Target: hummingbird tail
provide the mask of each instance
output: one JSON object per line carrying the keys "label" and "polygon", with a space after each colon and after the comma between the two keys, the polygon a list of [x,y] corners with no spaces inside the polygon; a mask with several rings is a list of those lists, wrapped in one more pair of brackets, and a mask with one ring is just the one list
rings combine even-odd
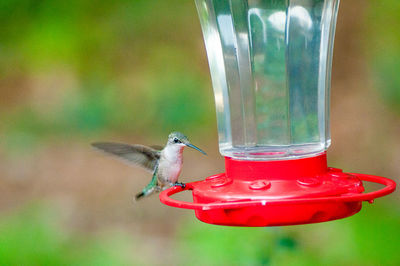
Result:
{"label": "hummingbird tail", "polygon": [[136,201],[140,199],[145,196],[145,193],[143,192],[141,192],[137,194],[136,195],[135,197]]}
{"label": "hummingbird tail", "polygon": [[156,163],[156,165],[151,182],[139,193],[135,196],[136,201],[140,199],[145,196],[147,196],[151,194],[156,191],[158,187],[157,184],[157,172],[158,166]]}

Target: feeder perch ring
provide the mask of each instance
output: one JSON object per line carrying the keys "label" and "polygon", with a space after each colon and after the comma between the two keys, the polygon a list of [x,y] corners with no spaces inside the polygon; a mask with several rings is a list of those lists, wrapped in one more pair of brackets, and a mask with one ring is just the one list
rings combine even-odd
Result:
{"label": "feeder perch ring", "polygon": [[[385,187],[378,190],[366,193],[349,193],[333,196],[312,197],[304,198],[293,198],[242,200],[223,202],[195,202],[188,202],[172,199],[170,196],[186,190],[196,191],[196,188],[209,182],[225,175],[226,174],[222,173],[207,180],[188,183],[184,189],[178,186],[172,187],[160,193],[160,201],[169,206],[195,210],[197,217],[204,222],[208,223],[224,225],[249,226],[269,226],[288,225],[321,222],[343,218],[357,213],[361,208],[362,201],[367,201],[372,203],[374,199],[390,194],[395,190],[396,186],[395,182],[387,178],[365,174],[351,173],[345,173],[362,181],[384,185]],[[340,169],[332,168],[328,168],[332,173],[336,172]]]}

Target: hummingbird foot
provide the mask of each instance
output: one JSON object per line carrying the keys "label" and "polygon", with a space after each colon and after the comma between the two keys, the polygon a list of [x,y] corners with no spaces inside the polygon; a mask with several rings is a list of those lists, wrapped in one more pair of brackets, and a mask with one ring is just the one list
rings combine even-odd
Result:
{"label": "hummingbird foot", "polygon": [[176,182],[175,181],[174,186],[180,186],[183,190],[186,186],[186,184],[184,183],[178,182]]}

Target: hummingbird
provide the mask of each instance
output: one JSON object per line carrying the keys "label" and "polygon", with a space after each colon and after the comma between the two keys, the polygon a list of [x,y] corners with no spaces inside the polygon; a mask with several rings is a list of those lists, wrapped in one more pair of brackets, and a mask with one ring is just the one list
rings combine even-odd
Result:
{"label": "hummingbird", "polygon": [[173,186],[180,186],[185,189],[185,184],[177,181],[182,169],[183,159],[183,151],[186,146],[197,150],[205,155],[207,154],[201,149],[190,143],[189,139],[183,134],[179,132],[173,132],[168,136],[168,140],[165,147],[155,146],[148,147],[143,145],[135,144],[131,145],[129,144],[110,142],[97,142],[90,144],[95,148],[114,156],[131,165],[141,166],[148,171],[152,172],[152,178],[149,184],[139,193],[135,197],[136,201],[140,199]]}

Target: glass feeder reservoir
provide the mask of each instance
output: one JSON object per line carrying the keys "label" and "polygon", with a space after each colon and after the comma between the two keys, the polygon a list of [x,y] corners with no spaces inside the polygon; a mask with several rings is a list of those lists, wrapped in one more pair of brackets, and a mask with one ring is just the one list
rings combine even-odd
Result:
{"label": "glass feeder reservoir", "polygon": [[[168,196],[183,190],[177,186],[160,193],[160,200],[170,206],[194,209],[198,218],[207,223],[227,225],[256,226],[286,225],[319,222],[341,218],[355,214],[361,209],[362,201],[371,201],[377,197],[391,193],[395,188],[395,183],[389,179],[368,175],[344,173],[339,169],[327,167],[326,152],[331,143],[329,121],[330,80],[333,44],[339,0],[196,0],[207,52],[214,92],[217,116],[220,152],[225,158],[226,172],[187,185],[186,189],[192,190],[194,203],[174,200]],[[365,194],[362,181],[376,182],[385,185],[383,189]]]}
{"label": "glass feeder reservoir", "polygon": [[203,30],[210,66],[214,90],[218,123],[220,150],[223,155],[238,159],[255,160],[278,160],[307,157],[323,153],[330,144],[329,123],[329,97],[332,50],[338,2],[334,0],[272,1],[234,1],[196,1]]}

